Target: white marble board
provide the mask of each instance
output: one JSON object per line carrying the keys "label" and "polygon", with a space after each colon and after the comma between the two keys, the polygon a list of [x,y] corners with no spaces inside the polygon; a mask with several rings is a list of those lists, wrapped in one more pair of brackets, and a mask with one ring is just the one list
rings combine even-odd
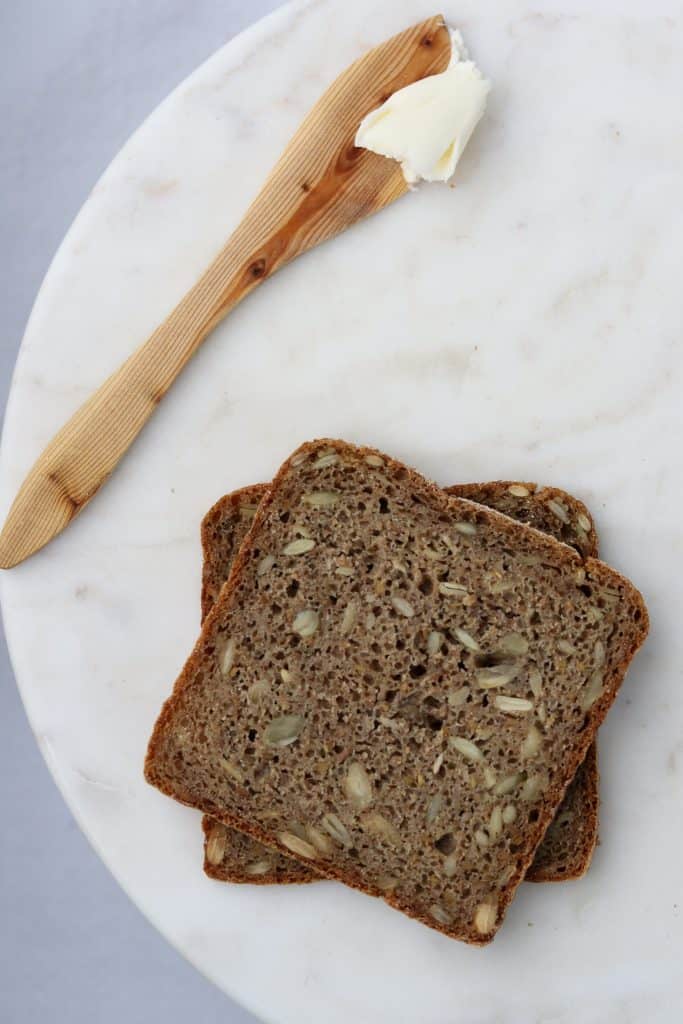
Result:
{"label": "white marble board", "polygon": [[[108,485],[71,528],[37,557],[1,578],[3,607],[14,667],[36,737],[65,798],[98,852],[143,912],[202,971],[268,1021],[382,1024],[586,1024],[673,1020],[681,999],[683,791],[682,637],[681,316],[683,23],[679,3],[446,0],[440,8],[461,30],[494,88],[488,112],[461,164],[455,190],[428,186],[283,271],[237,310],[200,352]],[[576,884],[523,886],[497,940],[483,951],[455,944],[375,901],[331,883],[279,889],[220,886],[202,876],[199,818],[146,786],[140,774],[145,745],[157,711],[198,632],[201,515],[220,494],[269,475],[299,441],[322,434],[375,443],[445,483],[498,477],[529,478],[568,487],[587,501],[597,517],[605,557],[641,585],[652,612],[652,634],[601,734],[601,844],[588,877]],[[310,0],[284,8],[226,46],[184,83],[141,127],[98,182],[61,247],[41,289],[19,356],[2,443],[2,510],[6,508],[34,458],[69,414],[169,311],[222,244],[306,110],[336,73],[376,41],[435,11],[426,0]]]}

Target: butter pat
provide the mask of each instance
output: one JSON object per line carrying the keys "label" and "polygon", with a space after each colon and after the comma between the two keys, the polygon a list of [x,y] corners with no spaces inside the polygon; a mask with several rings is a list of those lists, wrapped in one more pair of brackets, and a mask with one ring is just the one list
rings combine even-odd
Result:
{"label": "butter pat", "polygon": [[405,179],[410,185],[420,181],[449,181],[474,129],[484,113],[488,94],[491,86],[468,56],[459,32],[451,32],[452,52],[451,61],[446,71],[414,83],[396,92],[382,105],[364,118],[356,134],[355,145],[400,162]]}

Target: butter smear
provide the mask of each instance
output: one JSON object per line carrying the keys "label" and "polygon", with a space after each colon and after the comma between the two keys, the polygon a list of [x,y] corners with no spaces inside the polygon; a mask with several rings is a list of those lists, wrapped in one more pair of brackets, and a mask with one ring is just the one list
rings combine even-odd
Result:
{"label": "butter smear", "polygon": [[418,81],[396,92],[382,105],[364,118],[356,134],[355,145],[400,162],[405,179],[412,185],[421,180],[446,182],[451,178],[474,129],[484,113],[490,84],[470,59],[459,32],[451,32],[452,55],[449,67],[443,72]]}

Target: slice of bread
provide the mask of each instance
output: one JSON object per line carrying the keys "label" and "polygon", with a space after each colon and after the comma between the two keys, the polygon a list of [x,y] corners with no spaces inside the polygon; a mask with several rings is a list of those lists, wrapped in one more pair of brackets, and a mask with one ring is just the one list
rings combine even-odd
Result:
{"label": "slice of bread", "polygon": [[378,897],[449,936],[482,946],[493,938],[567,787],[615,697],[629,663],[647,635],[648,617],[641,595],[625,578],[596,559],[583,559],[569,547],[469,500],[452,497],[390,457],[339,441],[318,441],[303,446],[282,466],[260,507],[231,573],[154,728],[144,768],[148,781],[164,792],[341,881]]}
{"label": "slice of bread", "polygon": [[[598,778],[596,748],[594,744],[567,791],[526,875],[528,881],[559,881],[578,878],[588,869],[597,840],[598,822]],[[476,501],[571,544],[583,555],[597,557],[599,544],[591,516],[585,505],[568,493],[555,488],[540,488],[535,484],[505,481],[457,486],[446,488],[447,493]],[[320,876],[312,869],[263,847],[255,841],[205,815],[202,822],[204,834],[204,870],[213,879],[237,883],[300,883],[318,880]],[[229,575],[234,560],[250,528],[258,507],[269,487],[265,484],[250,486],[222,497],[209,511],[202,522],[201,534],[203,554],[202,593],[202,622],[208,614]]]}

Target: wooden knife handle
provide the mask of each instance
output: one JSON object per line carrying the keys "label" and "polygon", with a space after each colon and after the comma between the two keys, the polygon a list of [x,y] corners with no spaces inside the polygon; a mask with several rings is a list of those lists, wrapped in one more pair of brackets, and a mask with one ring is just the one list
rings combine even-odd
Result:
{"label": "wooden knife handle", "polygon": [[407,188],[398,164],[354,146],[355,131],[364,116],[404,85],[445,69],[450,59],[450,36],[440,15],[409,29],[367,53],[335,80],[301,125],[238,228],[205,273],[151,337],[87,400],[52,440],[31,469],[12,506],[0,538],[0,568],[11,568],[45,545],[69,523],[102,486],[195,351],[214,326],[253,289],[285,263],[403,195]]}

